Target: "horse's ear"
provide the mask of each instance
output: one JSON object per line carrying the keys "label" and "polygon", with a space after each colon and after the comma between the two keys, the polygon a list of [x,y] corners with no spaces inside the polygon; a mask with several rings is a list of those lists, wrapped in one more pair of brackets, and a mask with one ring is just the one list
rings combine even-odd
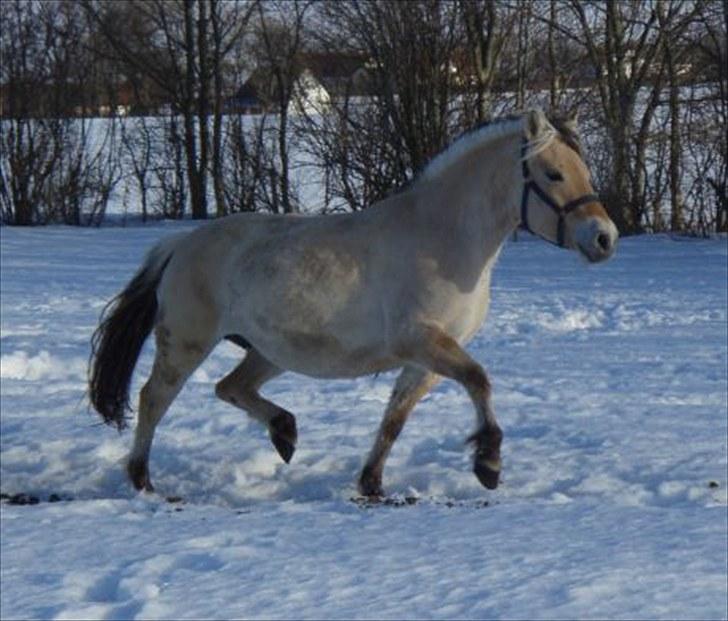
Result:
{"label": "horse's ear", "polygon": [[578,111],[570,111],[563,120],[563,124],[565,129],[570,132],[577,137],[579,135],[578,124]]}
{"label": "horse's ear", "polygon": [[563,141],[581,156],[581,141],[578,128],[577,115],[575,112],[571,112],[566,115],[552,119],[552,125],[559,133]]}
{"label": "horse's ear", "polygon": [[534,109],[527,112],[526,116],[525,129],[526,138],[530,141],[536,139],[542,135],[550,125],[549,121],[543,111],[539,109]]}

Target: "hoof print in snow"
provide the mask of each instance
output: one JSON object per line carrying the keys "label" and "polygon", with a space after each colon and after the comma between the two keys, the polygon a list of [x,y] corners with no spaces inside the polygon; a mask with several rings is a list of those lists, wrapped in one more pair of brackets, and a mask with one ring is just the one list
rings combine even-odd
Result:
{"label": "hoof print in snow", "polygon": [[398,507],[411,506],[417,504],[419,498],[411,496],[404,497],[400,496],[387,497],[385,496],[361,496],[357,497],[352,497],[350,500],[362,508],[370,508],[383,506],[392,507]]}
{"label": "hoof print in snow", "polygon": [[0,494],[0,499],[7,504],[12,505],[34,505],[39,504],[40,500],[38,497],[32,495],[21,493],[11,495],[7,494]]}
{"label": "hoof print in snow", "polygon": [[64,501],[69,501],[74,499],[69,496],[64,496],[54,493],[51,494],[45,499],[32,495],[33,494],[19,493],[14,494],[0,493],[0,501],[9,505],[16,505],[20,506],[27,505],[35,505],[44,502],[54,503]]}
{"label": "hoof print in snow", "polygon": [[490,502],[486,500],[482,500],[474,503],[469,502],[465,502],[447,501],[443,503],[437,503],[445,506],[449,508],[460,507],[480,508],[484,508],[490,506]]}
{"label": "hoof print in snow", "polygon": [[382,497],[378,498],[374,497],[359,496],[350,498],[351,502],[364,509],[380,507],[393,507],[397,508],[421,504],[439,506],[450,508],[474,508],[479,509],[491,506],[491,502],[487,500],[469,501],[438,500],[433,498],[425,499],[413,496],[402,496]]}

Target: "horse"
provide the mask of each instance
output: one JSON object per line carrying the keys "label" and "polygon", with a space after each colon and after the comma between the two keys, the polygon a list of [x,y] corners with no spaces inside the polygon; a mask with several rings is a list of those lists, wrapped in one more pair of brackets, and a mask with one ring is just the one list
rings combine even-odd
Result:
{"label": "horse", "polygon": [[373,445],[358,479],[358,492],[367,497],[383,497],[382,476],[386,459],[415,404],[442,378],[453,379],[467,391],[475,410],[473,470],[483,487],[497,489],[501,470],[502,433],[491,404],[491,384],[483,367],[464,350],[487,316],[492,269],[506,240],[519,225],[552,244],[575,251],[594,264],[611,257],[619,234],[593,189],[582,151],[575,117],[550,120],[538,109],[488,123],[465,134],[429,162],[411,184],[361,212],[297,217],[258,213],[232,214],[162,241],[152,248],[131,282],[106,306],[92,340],[89,374],[89,399],[105,422],[120,429],[126,427],[131,377],[143,343],[154,329],[156,348],[152,372],[141,390],[133,445],[126,463],[127,473],[136,490],[154,491],[147,464],[156,427],[188,378],[222,339],[232,340],[246,351],[240,364],[215,385],[216,396],[265,425],[275,449],[286,463],[291,461],[298,438],[295,415],[260,395],[262,385],[288,370],[321,379],[347,378],[401,369]]}

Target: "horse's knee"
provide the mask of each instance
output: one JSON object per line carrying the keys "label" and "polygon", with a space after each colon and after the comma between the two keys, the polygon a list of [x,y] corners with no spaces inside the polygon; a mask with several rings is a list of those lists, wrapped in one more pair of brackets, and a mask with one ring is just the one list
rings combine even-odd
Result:
{"label": "horse's knee", "polygon": [[220,399],[234,405],[237,405],[235,397],[232,393],[230,384],[225,377],[215,385],[215,395]]}
{"label": "horse's knee", "polygon": [[215,389],[216,396],[227,403],[246,410],[252,410],[255,395],[246,390],[232,381],[224,379],[216,384]]}
{"label": "horse's knee", "polygon": [[255,391],[250,387],[245,375],[241,374],[238,368],[218,382],[215,387],[215,393],[218,398],[228,403],[241,408],[249,409],[253,403],[256,396]]}

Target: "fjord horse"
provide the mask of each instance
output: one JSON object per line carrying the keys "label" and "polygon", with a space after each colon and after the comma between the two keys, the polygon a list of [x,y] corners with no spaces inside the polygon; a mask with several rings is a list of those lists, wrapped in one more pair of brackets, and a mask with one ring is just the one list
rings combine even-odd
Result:
{"label": "fjord horse", "polygon": [[239,365],[216,385],[216,395],[264,424],[280,456],[288,463],[294,452],[297,436],[295,416],[260,395],[262,385],[287,370],[318,378],[352,377],[401,368],[375,442],[359,478],[359,491],[366,496],[382,496],[382,473],[386,459],[411,410],[441,377],[451,378],[466,388],[475,408],[474,471],[481,483],[491,490],[499,484],[502,433],[491,406],[491,386],[483,367],[464,350],[487,316],[492,268],[506,239],[519,224],[548,241],[579,253],[592,263],[612,256],[618,232],[595,194],[581,152],[575,121],[550,122],[539,109],[491,123],[464,135],[434,159],[410,186],[361,212],[337,215],[294,217],[248,213],[221,218],[157,244],[124,290],[109,304],[93,337],[89,378],[91,403],[108,424],[125,426],[131,376],[145,338],[154,330],[157,345],[152,373],[140,392],[138,419],[127,469],[136,489],[152,490],[148,462],[155,428],[191,374],[224,337],[244,347],[247,353]]}

